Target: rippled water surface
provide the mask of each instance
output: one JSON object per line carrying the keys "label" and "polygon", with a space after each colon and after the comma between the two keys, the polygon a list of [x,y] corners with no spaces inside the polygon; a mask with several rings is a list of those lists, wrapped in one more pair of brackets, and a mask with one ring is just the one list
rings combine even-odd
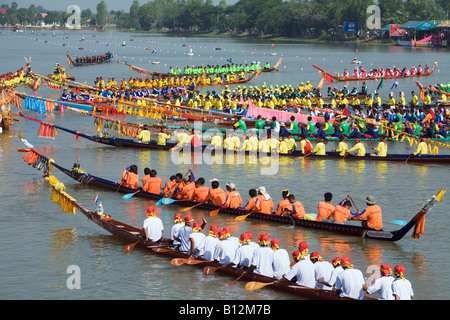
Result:
{"label": "rippled water surface", "polygon": [[[124,167],[137,163],[141,175],[145,167],[155,168],[164,182],[174,173],[187,171],[192,165],[186,164],[175,165],[169,152],[119,149],[100,145],[60,131],[54,140],[36,137],[39,124],[20,118],[14,124],[11,131],[0,135],[0,221],[2,229],[0,235],[1,260],[0,299],[291,299],[296,297],[267,289],[248,293],[242,281],[222,291],[222,285],[233,279],[219,275],[204,276],[199,268],[188,266],[172,267],[168,259],[137,248],[129,254],[122,253],[123,241],[109,234],[79,213],[72,215],[64,213],[50,200],[51,190],[39,171],[26,164],[16,150],[25,146],[13,135],[21,133],[36,149],[69,169],[78,158],[83,169],[102,178],[118,180]],[[56,61],[67,67],[65,53],[90,55],[114,50],[118,58],[150,70],[165,71],[171,66],[225,63],[231,57],[235,63],[249,63],[255,60],[275,62],[278,58],[284,57],[279,73],[263,74],[250,85],[274,84],[296,84],[309,80],[316,86],[321,76],[310,66],[313,62],[333,72],[349,68],[355,52],[353,45],[332,45],[276,44],[272,49],[269,44],[249,44],[236,41],[192,38],[187,39],[122,33],[64,32],[39,31],[16,34],[2,29],[0,40],[9,44],[0,51],[0,73],[16,70],[25,64],[24,57],[31,58],[33,71],[42,74],[51,73]],[[449,169],[447,165],[382,162],[319,160],[281,158],[277,175],[261,175],[262,159],[247,159],[242,164],[215,164],[197,164],[193,166],[195,175],[207,179],[218,178],[223,183],[234,182],[246,202],[248,189],[264,185],[276,203],[281,200],[281,190],[288,188],[303,203],[307,212],[314,212],[325,191],[333,192],[335,204],[350,193],[359,209],[365,208],[364,197],[373,195],[382,208],[384,222],[412,218],[424,202],[440,189],[448,187]],[[209,225],[230,226],[235,237],[250,229],[254,235],[265,232],[281,240],[281,246],[292,252],[300,240],[308,240],[312,252],[318,250],[327,261],[346,254],[368,278],[367,267],[381,263],[402,264],[406,267],[406,276],[412,283],[417,299],[449,299],[448,287],[449,281],[444,275],[449,262],[448,229],[448,197],[427,215],[425,233],[420,239],[412,239],[410,234],[396,243],[375,241],[253,220],[238,223],[224,213],[210,218],[207,211],[194,210],[190,213],[197,219],[206,218]],[[449,70],[448,51],[432,50],[413,50],[409,48],[360,46],[358,57],[368,65],[377,66],[431,64],[439,58],[439,67],[431,77],[420,79],[425,85],[449,81],[445,70]],[[145,209],[155,202],[135,197],[129,201],[121,200],[121,194],[84,187],[55,169],[51,172],[65,185],[69,194],[92,209],[96,192],[107,211],[117,220],[140,227],[144,218]],[[41,116],[29,110],[22,110],[26,115],[93,135],[97,130],[90,117],[69,111]],[[67,69],[80,82],[92,83],[96,76],[126,78],[138,75],[126,67],[115,62],[104,65]],[[66,285],[68,266],[77,265],[81,272],[81,290],[69,290]],[[179,206],[157,206],[157,213],[163,220],[167,235]],[[388,142],[390,153],[409,153],[412,149],[408,143]],[[399,89],[408,93],[417,88],[413,80],[399,80]],[[37,94],[57,99],[59,92],[43,87]],[[188,49],[181,44],[192,44],[194,57],[186,56]],[[392,82],[386,81],[382,94],[386,97]],[[157,53],[152,55],[146,47],[157,48]],[[385,223],[385,229],[394,230],[396,226]],[[375,146],[375,142],[366,142],[366,149]],[[327,148],[335,148],[335,142],[329,142]],[[126,48],[120,45],[124,39],[128,42]],[[160,65],[148,63],[159,59]],[[440,155],[450,152],[441,148]],[[377,85],[370,82],[369,91]],[[277,56],[268,55],[276,49]],[[78,40],[85,35],[83,44]],[[218,45],[223,50],[214,50]],[[255,55],[249,53],[256,48]]]}

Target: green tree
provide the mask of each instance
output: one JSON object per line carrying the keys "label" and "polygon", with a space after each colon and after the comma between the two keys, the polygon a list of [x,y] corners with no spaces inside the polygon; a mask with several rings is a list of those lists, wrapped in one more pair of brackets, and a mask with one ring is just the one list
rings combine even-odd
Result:
{"label": "green tree", "polygon": [[97,10],[96,17],[96,24],[99,26],[104,26],[107,24],[108,14],[107,10],[107,6],[104,0],[103,0],[97,5],[96,10]]}

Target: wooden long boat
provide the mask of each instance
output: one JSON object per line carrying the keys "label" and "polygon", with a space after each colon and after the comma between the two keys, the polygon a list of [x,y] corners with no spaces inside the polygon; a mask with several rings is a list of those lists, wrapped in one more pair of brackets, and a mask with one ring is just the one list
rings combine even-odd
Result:
{"label": "wooden long boat", "polygon": [[[360,81],[377,80],[381,80],[381,78],[377,78],[369,77],[360,78],[348,76],[344,76],[334,75],[325,71],[325,70],[313,64],[312,65],[312,66],[320,71],[320,72],[325,73],[334,80],[339,81]],[[425,76],[428,76],[432,74],[437,66],[438,61],[437,59],[433,66],[430,70],[426,72],[422,72],[419,74],[410,75],[402,76],[404,75],[398,76],[385,76],[384,79],[394,79],[409,78]]]}
{"label": "wooden long boat", "polygon": [[[76,67],[79,66],[86,66],[100,64],[107,63],[111,61],[114,56],[114,52],[109,54],[109,57],[106,57],[106,59],[102,61],[84,62],[78,62],[77,63],[76,58],[71,57],[67,51],[66,53],[68,64],[71,64]],[[108,53],[105,53],[105,55],[108,54]]]}
{"label": "wooden long boat", "polygon": [[[235,208],[223,208],[207,203],[203,203],[187,200],[177,200],[172,204],[185,207],[190,207],[196,205],[198,209],[202,209],[210,211],[220,209],[221,214],[227,214],[236,216],[247,215],[249,219],[263,220],[281,224],[293,225],[304,228],[312,229],[350,236],[394,242],[403,238],[419,221],[436,202],[436,197],[431,198],[427,202],[416,215],[399,230],[389,231],[382,230],[378,231],[368,229],[358,225],[344,224],[329,222],[299,219],[291,216],[282,216],[274,214],[268,214]],[[119,193],[128,194],[134,193],[136,197],[140,197],[158,201],[165,197],[164,195],[151,193],[136,189],[125,187],[115,182],[92,175],[78,168],[72,169],[68,169],[58,164],[55,160],[51,159],[32,148],[18,149],[19,152],[29,152],[23,158],[28,164],[40,170],[48,171],[47,167],[52,166],[76,181],[86,186]]]}
{"label": "wooden long boat", "polygon": [[[110,233],[125,241],[125,243],[130,244],[151,252],[172,259],[177,258],[181,258],[185,259],[189,258],[189,254],[181,252],[170,246],[170,241],[164,238],[160,243],[156,243],[149,240],[145,241],[145,235],[142,229],[127,224],[111,218],[110,214],[93,211],[66,193],[66,199],[91,221]],[[286,292],[302,298],[317,300],[355,300],[347,297],[341,297],[333,290],[324,290],[302,286],[291,282],[281,282],[270,285],[269,288],[279,291]],[[265,276],[239,268],[225,266],[216,261],[210,261],[199,257],[194,259],[204,262],[196,264],[188,264],[202,268],[208,267],[215,268],[217,273],[231,277],[235,279],[239,278],[245,281],[256,281],[266,283],[271,283],[278,280],[274,278]],[[371,297],[365,296],[363,300],[377,300]]]}

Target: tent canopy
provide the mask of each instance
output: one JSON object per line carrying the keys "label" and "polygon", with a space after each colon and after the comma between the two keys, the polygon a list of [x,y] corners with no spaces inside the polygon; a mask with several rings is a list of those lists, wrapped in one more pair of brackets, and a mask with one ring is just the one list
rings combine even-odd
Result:
{"label": "tent canopy", "polygon": [[408,22],[400,26],[401,28],[406,29],[423,30],[427,30],[432,29],[436,27],[436,24],[433,23],[428,21],[408,21]]}

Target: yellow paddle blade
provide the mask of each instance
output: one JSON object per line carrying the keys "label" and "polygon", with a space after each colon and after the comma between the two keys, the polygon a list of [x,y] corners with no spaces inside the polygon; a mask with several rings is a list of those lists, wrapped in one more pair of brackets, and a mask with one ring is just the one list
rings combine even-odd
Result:
{"label": "yellow paddle blade", "polygon": [[219,207],[219,209],[211,211],[210,211],[209,215],[211,216],[215,216],[219,213],[220,209]]}
{"label": "yellow paddle blade", "polygon": [[238,216],[235,218],[235,221],[241,221],[239,222],[244,221],[246,220],[244,219],[248,218],[246,217],[250,215],[250,212],[249,214]]}
{"label": "yellow paddle blade", "polygon": [[447,190],[448,189],[443,190],[445,189],[441,189],[436,195],[436,199],[440,202],[442,202],[443,196]]}
{"label": "yellow paddle blade", "polygon": [[250,281],[252,282],[248,282],[245,286],[245,289],[248,291],[254,291],[264,287],[276,283],[274,282],[266,283],[255,281]]}

